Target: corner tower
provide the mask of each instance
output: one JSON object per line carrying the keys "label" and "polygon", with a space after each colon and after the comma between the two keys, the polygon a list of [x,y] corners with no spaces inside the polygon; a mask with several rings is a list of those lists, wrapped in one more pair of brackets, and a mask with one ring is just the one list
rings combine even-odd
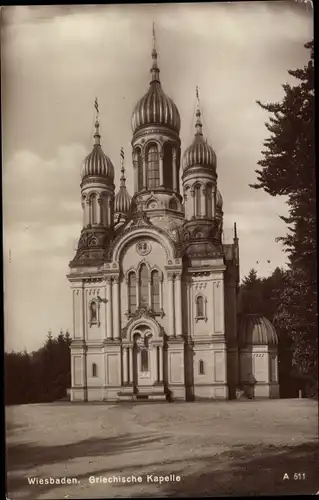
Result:
{"label": "corner tower", "polygon": [[134,109],[132,117],[132,124],[133,136],[132,140],[134,175],[134,193],[132,205],[133,209],[146,211],[150,216],[158,213],[169,212],[182,215],[183,211],[179,185],[180,155],[180,116],[177,107],[171,98],[164,93],[160,80],[160,71],[158,66],[154,24],[153,27],[153,41],[151,77],[149,91],[139,100]]}
{"label": "corner tower", "polygon": [[222,198],[220,193],[217,189],[216,154],[203,135],[198,88],[196,89],[197,103],[195,133],[193,142],[185,151],[183,157],[183,171],[182,178],[186,221],[184,225],[183,244],[184,242],[184,255],[189,257],[194,256],[209,257],[216,254],[216,250],[221,252],[222,216]]}
{"label": "corner tower", "polygon": [[103,151],[101,145],[101,138],[99,130],[99,116],[98,103],[96,99],[95,104],[96,113],[94,142],[92,151],[85,159],[82,167],[81,176],[81,197],[83,212],[83,225],[76,255],[70,264],[71,268],[80,265],[101,265],[104,261],[105,249],[108,243],[112,239],[114,220],[114,167],[110,159]]}

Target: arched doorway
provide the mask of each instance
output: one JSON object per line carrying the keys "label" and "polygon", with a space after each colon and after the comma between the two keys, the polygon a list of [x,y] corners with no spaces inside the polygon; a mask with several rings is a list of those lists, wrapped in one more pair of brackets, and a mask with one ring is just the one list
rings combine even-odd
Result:
{"label": "arched doorway", "polygon": [[154,373],[154,366],[156,366],[156,360],[154,360],[154,352],[152,342],[154,336],[152,330],[151,331],[147,325],[141,325],[134,330],[133,335],[133,378],[135,387],[148,386],[152,385],[156,381],[156,377]]}
{"label": "arched doorway", "polygon": [[156,320],[148,315],[146,310],[141,309],[129,323],[125,335],[125,339],[123,343],[123,391],[129,396],[129,387],[135,399],[153,399],[164,400],[166,397],[165,386],[165,373],[167,373],[167,362],[165,356],[166,352],[165,347],[165,335],[162,328]]}

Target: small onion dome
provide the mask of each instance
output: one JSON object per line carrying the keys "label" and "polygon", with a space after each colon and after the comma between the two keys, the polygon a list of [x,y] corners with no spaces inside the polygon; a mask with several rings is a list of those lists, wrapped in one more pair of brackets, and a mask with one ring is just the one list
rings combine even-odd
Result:
{"label": "small onion dome", "polygon": [[216,166],[216,155],[213,149],[207,142],[204,138],[202,132],[201,113],[198,107],[196,114],[197,119],[196,122],[196,131],[194,139],[192,144],[188,147],[184,153],[183,158],[183,168],[184,170],[190,167],[198,165],[202,166],[209,167],[215,170]]}
{"label": "small onion dome", "polygon": [[131,208],[131,203],[132,199],[127,191],[126,187],[126,183],[124,163],[124,150],[122,146],[121,151],[121,171],[120,186],[119,190],[115,196],[114,203],[114,214],[121,214],[125,215],[128,214]]}
{"label": "small onion dome", "polygon": [[217,188],[216,195],[216,207],[217,209],[222,210],[223,206],[223,199],[221,194],[219,190]]}
{"label": "small onion dome", "polygon": [[99,123],[96,119],[95,125],[94,144],[92,152],[85,158],[82,169],[81,174],[82,179],[88,176],[95,176],[104,177],[112,185],[114,181],[114,167],[111,161],[102,150],[100,142],[101,137],[99,133]]}
{"label": "small onion dome", "polygon": [[114,203],[114,213],[117,213],[126,214],[130,211],[132,198],[131,197],[127,191],[126,187],[120,186],[119,190],[115,196]]}
{"label": "small onion dome", "polygon": [[274,327],[272,323],[268,319],[264,317],[259,314],[245,314],[241,316],[239,324],[239,341],[242,346],[257,345],[274,345],[278,344],[278,337]]}
{"label": "small onion dome", "polygon": [[154,45],[152,53],[153,65],[151,71],[152,76],[148,92],[139,100],[134,109],[132,117],[132,129],[134,133],[142,127],[149,125],[161,125],[167,127],[176,132],[179,133],[181,124],[179,112],[173,100],[164,93],[160,82],[159,73],[160,71],[157,65],[157,52]]}

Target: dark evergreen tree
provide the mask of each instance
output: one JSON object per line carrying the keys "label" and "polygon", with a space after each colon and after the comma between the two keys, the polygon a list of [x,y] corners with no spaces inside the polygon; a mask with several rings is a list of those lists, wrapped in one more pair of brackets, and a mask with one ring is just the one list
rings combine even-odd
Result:
{"label": "dark evergreen tree", "polygon": [[260,278],[258,278],[257,273],[255,269],[251,269],[247,277],[244,278],[241,286],[240,287],[239,302],[240,300],[240,312],[243,314],[253,314],[257,313],[262,314],[263,307],[262,302],[262,294],[261,285],[262,283]]}
{"label": "dark evergreen tree", "polygon": [[52,401],[64,398],[71,383],[70,364],[70,348],[71,340],[68,332],[64,333],[61,331],[57,338],[54,339],[50,331],[44,346],[29,355],[26,351],[22,353],[13,352],[9,353],[5,353],[5,404],[19,404]]}
{"label": "dark evergreen tree", "polygon": [[258,183],[251,186],[256,189],[263,189],[272,196],[286,195],[289,208],[289,217],[282,217],[288,227],[288,234],[280,239],[283,243],[288,254],[290,263],[286,286],[280,298],[280,308],[276,316],[276,321],[279,329],[286,331],[293,341],[293,362],[296,373],[308,379],[310,391],[316,390],[318,375],[317,367],[318,349],[316,317],[316,195],[315,168],[314,111],[314,49],[312,40],[304,46],[310,50],[310,60],[303,69],[290,70],[289,74],[298,80],[297,85],[283,84],[285,95],[281,103],[258,104],[264,109],[272,114],[266,126],[270,133],[264,144],[263,159],[258,162],[262,169],[256,170]]}

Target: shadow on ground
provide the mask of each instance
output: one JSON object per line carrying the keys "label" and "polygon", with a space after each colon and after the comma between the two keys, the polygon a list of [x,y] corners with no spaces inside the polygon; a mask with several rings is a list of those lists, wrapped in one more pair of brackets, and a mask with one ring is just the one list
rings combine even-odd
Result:
{"label": "shadow on ground", "polygon": [[43,446],[29,443],[7,444],[7,467],[8,471],[23,470],[31,469],[40,466],[47,465],[59,462],[64,463],[71,459],[87,457],[89,461],[90,456],[103,456],[112,455],[134,451],[141,449],[146,445],[159,441],[159,436],[134,436],[130,434],[124,434],[119,436],[106,438],[90,438],[74,443],[62,445],[50,446]]}
{"label": "shadow on ground", "polygon": [[[201,467],[196,467],[197,473],[185,475],[183,465],[177,472],[175,468],[173,473],[181,475],[181,482],[165,483],[158,487],[152,496],[170,497],[217,496],[242,496],[315,494],[319,489],[319,452],[318,443],[311,442],[296,446],[278,447],[272,446],[263,448],[251,446],[245,447],[239,447],[216,456],[199,460]],[[150,495],[134,493],[134,497],[145,497]],[[287,473],[290,479],[283,479]]]}
{"label": "shadow on ground", "polygon": [[[132,484],[129,491],[124,491],[121,484],[116,485],[112,491],[112,497],[140,498],[145,497],[187,497],[285,495],[315,494],[319,489],[319,450],[317,442],[310,442],[301,445],[280,447],[235,446],[230,450],[209,457],[194,459],[165,461],[161,463],[150,462],[147,467],[147,475],[166,475],[170,473],[181,476],[181,482],[164,483],[160,485],[148,481],[144,474],[143,491],[140,484]],[[26,447],[25,453],[31,458],[27,467],[33,467],[37,464],[51,463],[55,461],[65,462],[77,456],[89,457],[90,453],[101,454],[127,453],[155,440],[154,438],[131,438],[129,434],[117,438],[99,441],[99,447],[91,440],[84,440],[75,445],[46,448],[42,452],[42,458],[34,455],[39,451],[37,447]],[[24,478],[19,475],[8,480],[8,491],[12,493],[22,490],[28,499],[28,489],[35,499],[52,489],[49,485],[40,486],[31,492]],[[135,464],[122,470],[117,467],[91,471],[89,475],[98,476],[123,475],[140,474]],[[76,476],[80,482],[87,481],[88,473]],[[89,490],[89,498],[95,498],[94,485]],[[288,473],[289,479],[283,478]]]}

